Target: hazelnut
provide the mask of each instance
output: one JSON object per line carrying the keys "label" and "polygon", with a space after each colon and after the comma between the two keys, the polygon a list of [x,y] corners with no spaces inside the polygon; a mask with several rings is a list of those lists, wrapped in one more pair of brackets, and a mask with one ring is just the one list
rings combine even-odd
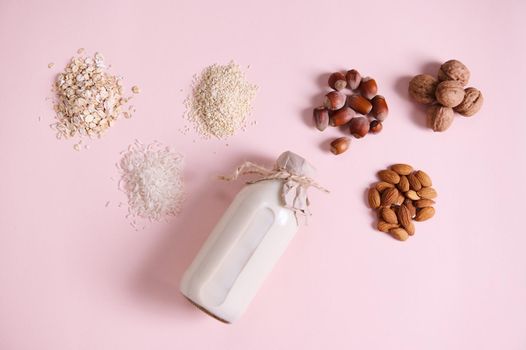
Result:
{"label": "hazelnut", "polygon": [[372,109],[372,105],[370,101],[366,98],[362,96],[358,95],[350,95],[347,100],[348,105],[354,110],[359,113],[364,115],[368,114],[371,110]]}
{"label": "hazelnut", "polygon": [[374,120],[370,122],[370,132],[374,134],[376,134],[380,132],[382,130],[383,126],[381,122],[377,120]]}
{"label": "hazelnut", "polygon": [[328,85],[335,90],[339,91],[343,89],[347,86],[347,83],[346,78],[344,74],[340,72],[337,72],[330,75],[328,81]]}
{"label": "hazelnut", "polygon": [[346,72],[346,79],[348,87],[352,90],[356,90],[360,85],[362,78],[360,74],[357,70],[353,69]]}
{"label": "hazelnut", "polygon": [[350,120],[349,124],[350,132],[353,136],[357,138],[361,138],[365,136],[369,131],[370,125],[368,119],[364,117],[355,117]]}
{"label": "hazelnut", "polygon": [[464,100],[465,92],[462,86],[459,82],[451,80],[447,80],[449,81],[444,81],[438,84],[435,93],[436,98],[439,103],[446,107],[454,107],[458,105]]}
{"label": "hazelnut", "polygon": [[455,111],[460,114],[467,117],[472,116],[480,110],[482,106],[483,102],[483,96],[479,90],[473,87],[465,88],[465,96],[463,100],[459,105],[454,108]]}
{"label": "hazelnut", "polygon": [[323,131],[326,129],[329,123],[329,113],[327,109],[323,106],[322,106],[315,108],[313,111],[313,116],[315,125],[318,130]]}
{"label": "hazelnut", "polygon": [[330,150],[333,154],[337,155],[342,153],[346,151],[349,147],[351,141],[349,137],[341,137],[332,141],[330,145]]}
{"label": "hazelnut", "polygon": [[345,105],[346,97],[344,94],[337,91],[332,91],[327,94],[326,93],[325,99],[324,106],[330,110],[337,110],[341,108]]}
{"label": "hazelnut", "polygon": [[429,107],[426,112],[427,116],[428,126],[436,132],[440,132],[444,131],[448,129],[452,123],[454,119],[454,112],[452,108],[446,107],[437,104]]}
{"label": "hazelnut", "polygon": [[362,80],[359,89],[362,96],[368,99],[372,98],[376,95],[378,90],[376,82],[374,79],[367,77],[363,79]]}
{"label": "hazelnut", "polygon": [[330,117],[330,125],[333,126],[342,126],[348,123],[356,114],[351,108],[347,107],[343,107],[343,108],[333,113]]}
{"label": "hazelnut", "polygon": [[458,81],[463,87],[468,83],[470,76],[470,72],[468,68],[461,62],[457,60],[450,60],[442,64],[438,72],[438,79],[441,81],[449,80]]}
{"label": "hazelnut", "polygon": [[373,117],[380,121],[384,121],[387,118],[388,114],[388,107],[386,101],[384,97],[380,95],[376,95],[371,101],[372,107],[371,112],[370,112]]}
{"label": "hazelnut", "polygon": [[432,76],[425,74],[420,74],[411,79],[408,90],[410,97],[414,100],[419,103],[426,104],[432,104],[435,100],[435,91],[439,81]]}

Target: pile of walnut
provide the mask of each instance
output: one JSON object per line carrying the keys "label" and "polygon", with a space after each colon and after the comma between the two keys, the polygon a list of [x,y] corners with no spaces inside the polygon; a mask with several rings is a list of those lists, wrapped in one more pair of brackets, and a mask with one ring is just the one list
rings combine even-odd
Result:
{"label": "pile of walnut", "polygon": [[479,90],[473,87],[464,88],[468,82],[470,77],[470,71],[464,64],[457,60],[449,60],[442,65],[438,72],[438,79],[426,74],[421,74],[414,77],[409,84],[409,95],[417,102],[430,105],[427,110],[427,122],[428,126],[438,133],[447,130],[454,120],[454,111],[466,117],[472,116],[481,109],[483,102],[483,96]]}
{"label": "pile of walnut", "polygon": [[[325,95],[324,105],[319,107],[315,108],[313,112],[314,122],[318,130],[323,131],[330,125],[336,127],[348,127],[350,134],[356,138],[362,138],[370,132],[376,134],[382,130],[382,122],[387,118],[388,112],[388,107],[384,97],[377,94],[378,88],[375,80],[368,77],[362,78],[358,70],[352,69],[343,74],[342,72],[338,72],[331,74],[328,80],[328,86],[334,90]],[[333,154],[340,154],[346,151],[350,145],[350,137],[340,137],[331,142],[330,149]],[[350,89],[352,93],[347,95],[341,91],[346,88]]]}
{"label": "pile of walnut", "polygon": [[412,220],[419,221],[424,221],[429,219],[434,216],[435,212],[433,205],[435,204],[434,200],[437,196],[437,192],[432,186],[431,178],[424,172],[420,170],[414,171],[411,165],[404,164],[394,164],[388,169],[377,172],[381,181],[373,185],[368,192],[368,200],[370,207],[378,212],[378,222],[377,227],[380,231],[391,234],[391,236],[399,240],[404,241],[415,233],[415,228]]}

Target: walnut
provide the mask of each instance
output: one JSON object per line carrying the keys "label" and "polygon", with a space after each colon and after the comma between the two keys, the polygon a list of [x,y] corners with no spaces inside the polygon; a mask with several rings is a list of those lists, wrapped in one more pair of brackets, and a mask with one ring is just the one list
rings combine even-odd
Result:
{"label": "walnut", "polygon": [[420,74],[411,79],[408,90],[410,96],[417,102],[425,104],[432,104],[435,100],[435,90],[439,82],[433,76],[425,74]]}
{"label": "walnut", "polygon": [[438,72],[438,78],[440,81],[451,80],[458,81],[463,87],[468,83],[470,76],[470,72],[468,68],[464,64],[457,60],[450,60],[442,64]]}
{"label": "walnut", "polygon": [[439,83],[436,89],[435,94],[437,101],[441,104],[446,107],[454,107],[459,105],[463,101],[465,94],[464,90],[461,84],[457,81],[447,80]]}
{"label": "walnut", "polygon": [[472,116],[480,110],[482,106],[483,102],[483,95],[478,89],[471,87],[465,89],[465,96],[462,102],[457,106],[454,109],[456,112],[464,116],[468,117]]}
{"label": "walnut", "polygon": [[442,132],[448,129],[452,123],[454,119],[454,112],[452,108],[446,107],[437,104],[430,106],[427,110],[427,118],[428,126],[434,130],[432,131],[438,132]]}

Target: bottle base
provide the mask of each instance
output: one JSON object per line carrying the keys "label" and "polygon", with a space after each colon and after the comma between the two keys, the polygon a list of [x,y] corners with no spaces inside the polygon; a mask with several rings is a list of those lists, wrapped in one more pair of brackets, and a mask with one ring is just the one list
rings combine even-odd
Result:
{"label": "bottle base", "polygon": [[218,316],[214,314],[205,308],[195,302],[186,296],[184,295],[185,298],[193,305],[206,314],[211,317],[223,323],[227,324],[231,324],[230,322],[225,320]]}

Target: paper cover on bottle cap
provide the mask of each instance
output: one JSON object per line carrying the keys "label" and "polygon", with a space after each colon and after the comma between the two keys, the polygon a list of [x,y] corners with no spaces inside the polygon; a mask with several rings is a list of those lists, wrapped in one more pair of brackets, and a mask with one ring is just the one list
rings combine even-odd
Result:
{"label": "paper cover on bottle cap", "polygon": [[315,168],[302,157],[291,151],[286,151],[281,154],[276,161],[276,166],[279,170],[283,169],[292,174],[299,176],[313,177],[316,173]]}

